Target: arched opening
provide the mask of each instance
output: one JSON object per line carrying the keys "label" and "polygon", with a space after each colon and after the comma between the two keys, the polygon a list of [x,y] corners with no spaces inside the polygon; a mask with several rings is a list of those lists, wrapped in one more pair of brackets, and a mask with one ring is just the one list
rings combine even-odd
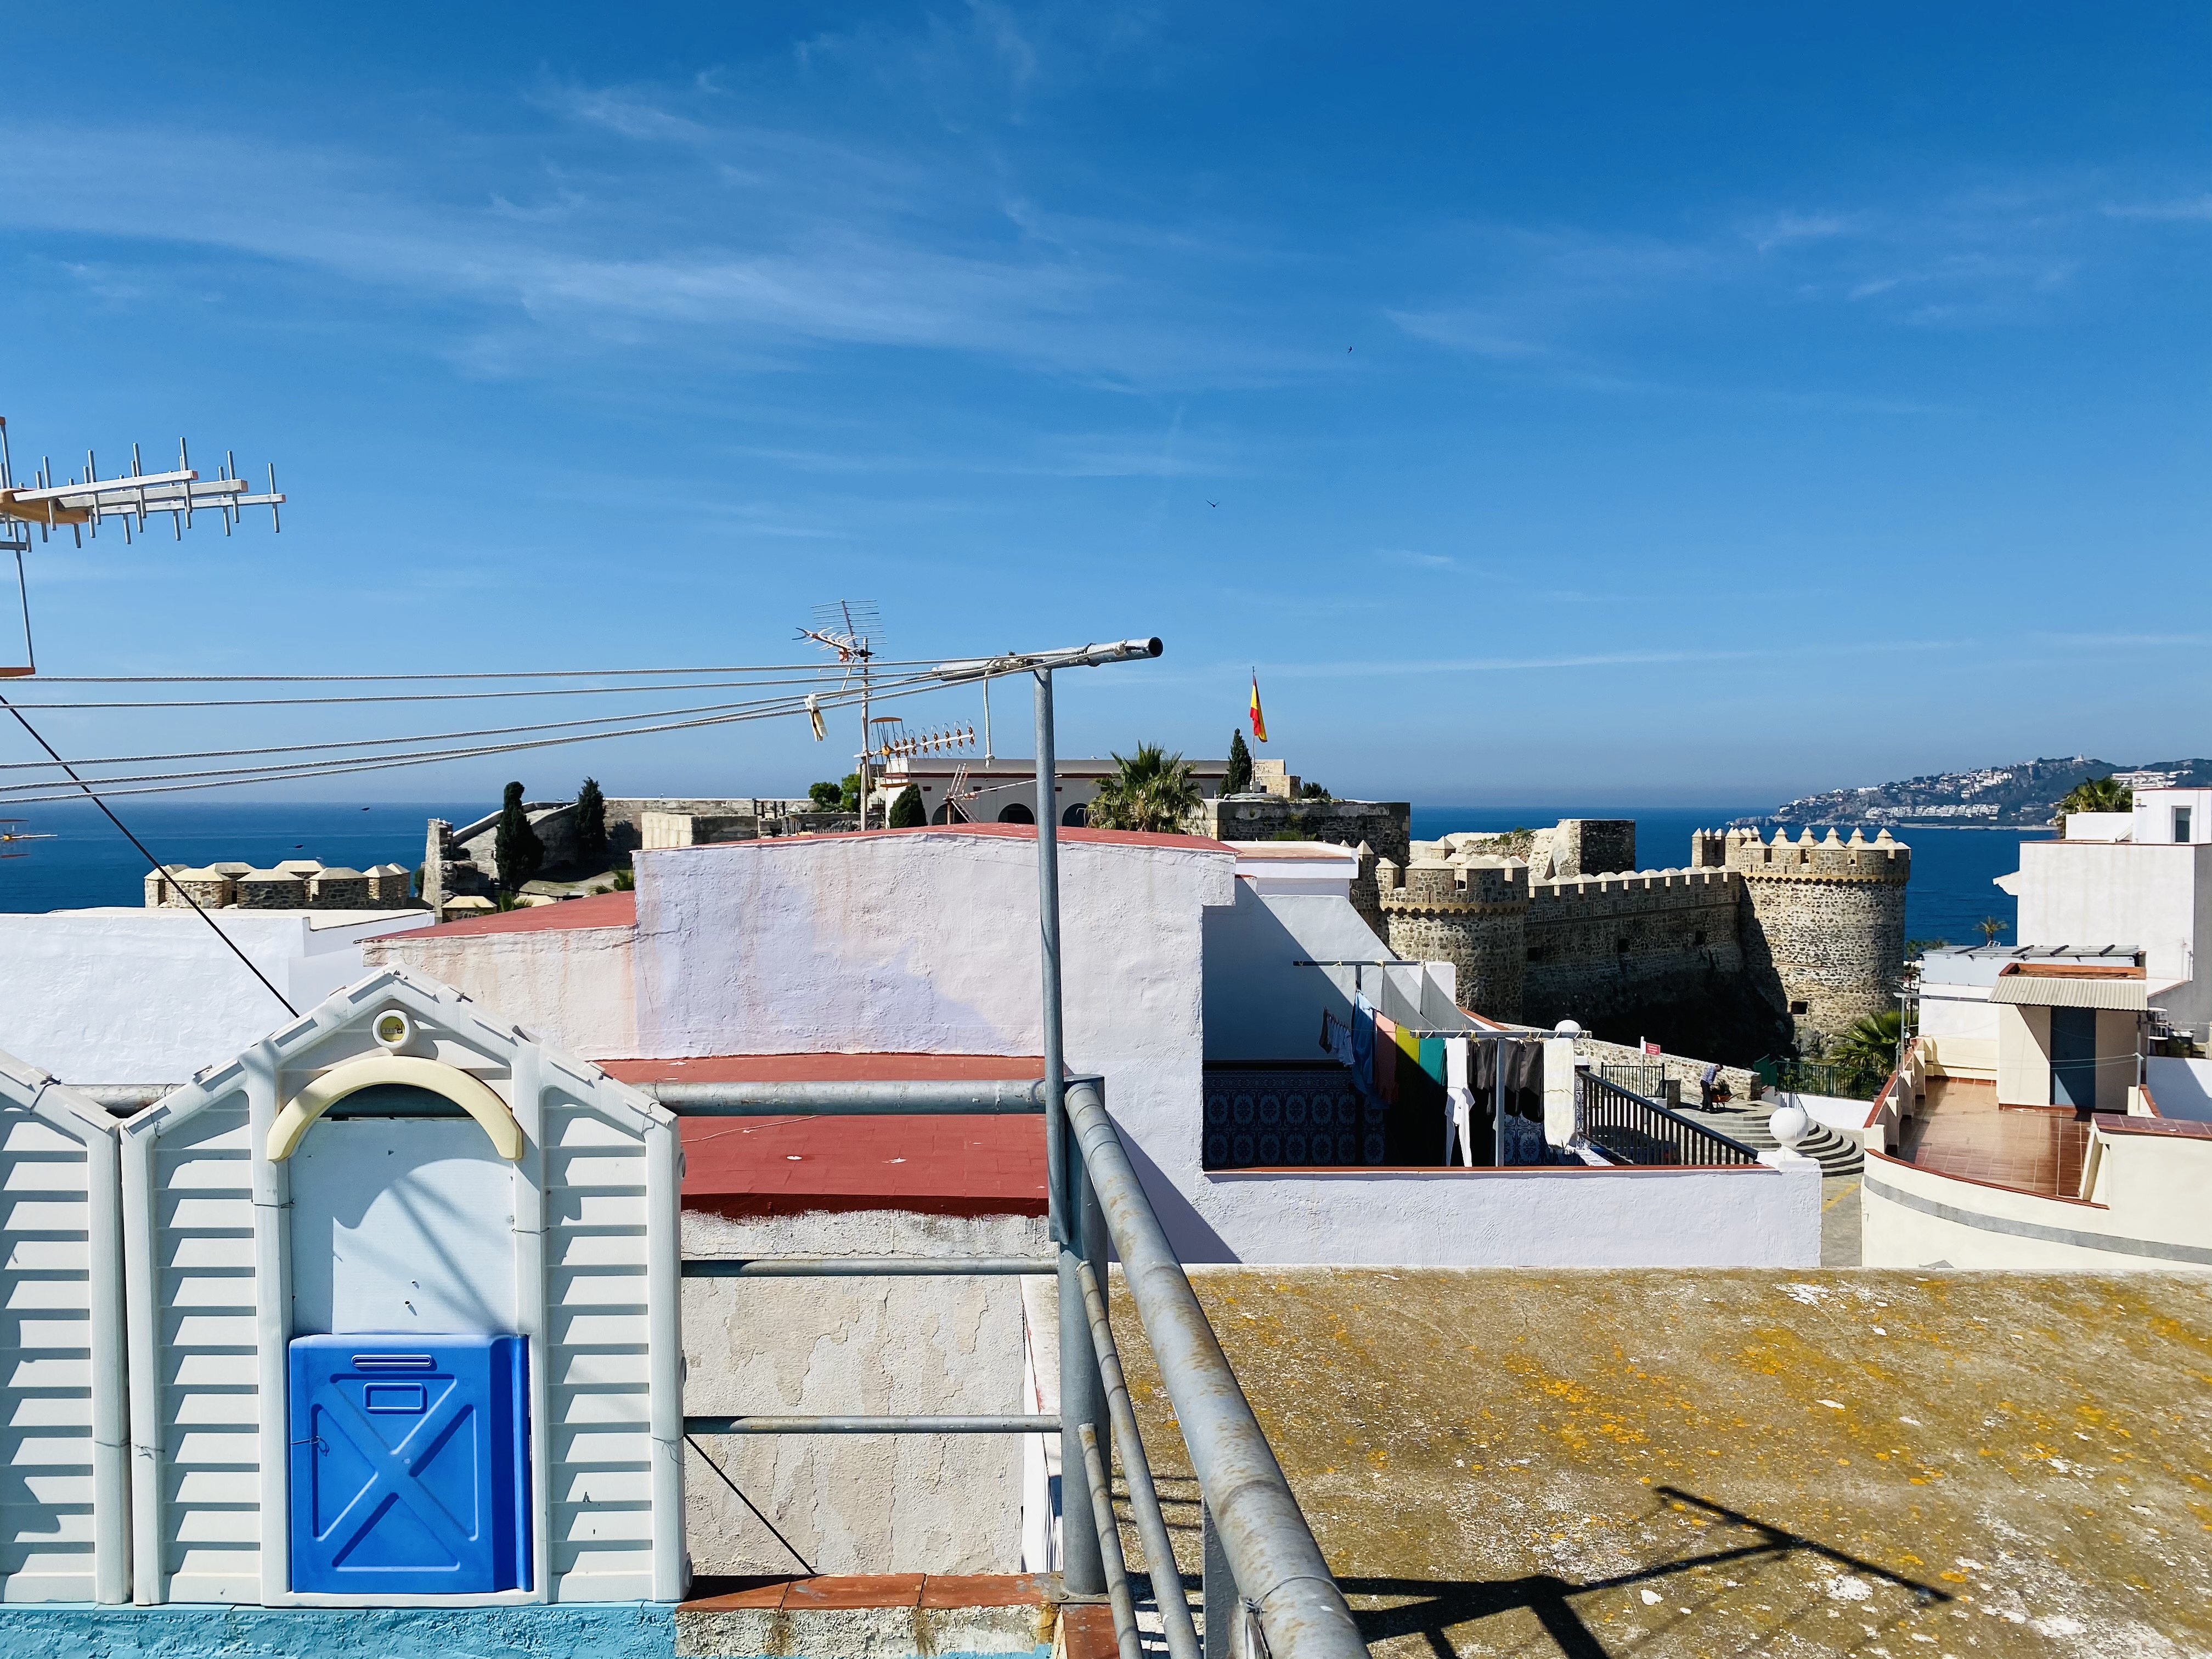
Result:
{"label": "arched opening", "polygon": [[1087,827],[1088,818],[1088,806],[1079,803],[1067,808],[1062,815],[1061,822],[1064,827]]}
{"label": "arched opening", "polygon": [[1003,807],[998,815],[998,822],[1004,823],[1032,824],[1036,822],[1032,809],[1025,804],[1016,802]]}
{"label": "arched opening", "polygon": [[949,799],[939,805],[932,816],[931,822],[938,825],[969,823],[973,821],[969,814]]}

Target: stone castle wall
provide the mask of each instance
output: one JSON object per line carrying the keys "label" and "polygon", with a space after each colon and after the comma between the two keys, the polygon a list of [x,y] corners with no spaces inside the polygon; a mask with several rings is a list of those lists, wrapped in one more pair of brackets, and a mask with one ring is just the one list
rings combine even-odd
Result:
{"label": "stone castle wall", "polygon": [[1769,844],[1751,831],[1732,832],[1723,842],[1727,868],[1742,876],[1751,924],[1746,930],[1747,977],[1759,993],[1788,1010],[1803,1048],[1839,1035],[1860,1018],[1897,1008],[1905,953],[1905,902],[1911,853],[1885,830],[1871,842],[1858,830],[1845,842],[1832,828],[1820,842],[1807,830],[1793,843],[1779,830]]}
{"label": "stone castle wall", "polygon": [[1516,1012],[1500,1018],[1516,1018],[1522,1005],[1527,959],[1526,924],[1529,907],[1524,868],[1511,866],[1455,867],[1443,863],[1421,863],[1403,869],[1389,860],[1377,860],[1376,878],[1383,933],[1394,956],[1418,960],[1453,962],[1456,970],[1456,994],[1461,1006],[1489,1013],[1509,1008]]}
{"label": "stone castle wall", "polygon": [[1739,927],[1744,881],[1733,872],[1660,871],[1534,884],[1527,927],[1527,959],[1522,1018],[1544,1026],[1570,1017],[1584,1021],[1632,1012],[1638,1006],[1678,1001],[1711,993],[1716,979],[1741,980],[1746,967]]}
{"label": "stone castle wall", "polygon": [[[1691,867],[1528,881],[1526,867],[1498,857],[1430,858],[1405,867],[1378,860],[1376,901],[1394,954],[1455,963],[1465,1006],[1497,1018],[1540,1024],[1633,1015],[1638,1010],[1755,1000],[1777,1024],[1787,1020],[1805,1049],[1838,1035],[1859,1017],[1893,1007],[1904,957],[1904,902],[1911,850],[1889,836],[1762,841],[1753,831],[1699,832],[1692,838]],[[1537,834],[1546,864],[1554,869],[1620,842],[1620,825],[1568,823]]]}

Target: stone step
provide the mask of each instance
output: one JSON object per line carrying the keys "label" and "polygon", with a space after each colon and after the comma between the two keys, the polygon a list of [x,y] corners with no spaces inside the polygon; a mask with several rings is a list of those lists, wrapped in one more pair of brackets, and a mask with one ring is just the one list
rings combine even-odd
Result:
{"label": "stone step", "polygon": [[[1825,1176],[1856,1173],[1863,1167],[1863,1148],[1854,1139],[1815,1120],[1796,1150],[1821,1164]],[[1779,1145],[1767,1126],[1772,1111],[1749,1111],[1730,1109],[1714,1113],[1690,1113],[1686,1115],[1705,1121],[1718,1132],[1762,1152]]]}

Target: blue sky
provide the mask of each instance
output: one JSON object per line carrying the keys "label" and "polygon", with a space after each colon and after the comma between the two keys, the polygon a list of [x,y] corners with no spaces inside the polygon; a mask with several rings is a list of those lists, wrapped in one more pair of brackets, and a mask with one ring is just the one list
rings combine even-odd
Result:
{"label": "blue sky", "polygon": [[[2212,320],[2212,15],[2196,6],[1039,8],[948,4],[866,9],[684,7],[70,8],[11,18],[12,108],[0,166],[1,397],[18,460],[194,445],[279,466],[286,530],[37,550],[30,577],[43,665],[53,673],[389,671],[787,661],[793,626],[823,599],[873,598],[896,655],[953,654],[1157,632],[1168,656],[1065,686],[1063,753],[1150,741],[1218,755],[1258,666],[1277,753],[1339,791],[1440,802],[1747,802],[1944,768],[2082,751],[2125,762],[2205,752],[2208,320]],[[533,794],[595,771],[614,793],[778,792],[845,769],[797,720],[527,758]],[[441,721],[392,713],[47,715],[76,753],[423,731]],[[363,780],[365,799],[467,795],[517,769],[498,763]],[[915,714],[973,718],[969,692]]]}

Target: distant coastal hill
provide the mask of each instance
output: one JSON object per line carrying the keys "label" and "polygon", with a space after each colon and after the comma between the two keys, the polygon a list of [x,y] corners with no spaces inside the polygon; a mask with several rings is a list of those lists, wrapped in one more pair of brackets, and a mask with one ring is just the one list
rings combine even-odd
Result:
{"label": "distant coastal hill", "polygon": [[2112,776],[2130,787],[2212,787],[2212,759],[2158,761],[2129,766],[2081,756],[2063,759],[2045,758],[2001,767],[1917,777],[1883,785],[1826,792],[1784,803],[1771,814],[1735,820],[1737,825],[1759,826],[1875,823],[1894,826],[2033,827],[2051,823],[2059,800],[2084,779]]}

